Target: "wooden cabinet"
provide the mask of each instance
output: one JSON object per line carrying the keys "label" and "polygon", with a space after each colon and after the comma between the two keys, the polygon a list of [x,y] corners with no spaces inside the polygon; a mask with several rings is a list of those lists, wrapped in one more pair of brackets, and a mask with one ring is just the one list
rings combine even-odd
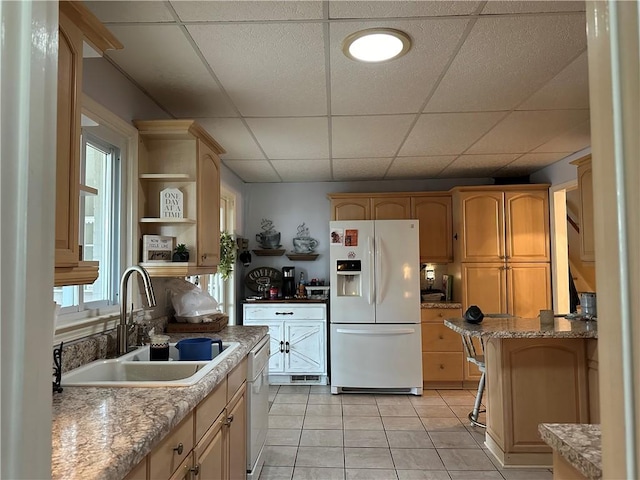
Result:
{"label": "wooden cabinet", "polygon": [[595,262],[594,223],[594,218],[592,164],[591,155],[571,163],[577,165],[577,173],[579,197],[580,259],[584,262]]}
{"label": "wooden cabinet", "polygon": [[[215,272],[219,259],[220,228],[219,224],[220,168],[219,155],[225,152],[222,148],[205,130],[192,120],[134,121],[139,131],[139,174],[138,215],[140,241],[143,235],[162,235],[175,237],[177,244],[185,243],[190,253],[189,262],[142,263],[151,276],[183,276]],[[183,202],[182,216],[178,218],[161,217],[160,206],[160,192],[167,188],[178,188],[182,194]]]}
{"label": "wooden cabinet", "polygon": [[443,323],[446,318],[461,317],[461,310],[457,308],[449,309],[421,309],[423,388],[463,388],[464,363],[466,363],[461,338],[459,334],[448,328]]}
{"label": "wooden cabinet", "polygon": [[448,263],[453,261],[452,226],[452,200],[450,195],[436,194],[428,195],[422,196],[411,196],[411,218],[419,220],[420,242],[420,262],[425,263]]}
{"label": "wooden cabinet", "polygon": [[79,239],[79,221],[81,150],[81,116],[83,45],[85,41],[101,54],[108,49],[119,49],[123,47],[116,39],[81,2],[60,1],[59,6],[58,71],[56,163],[55,271],[54,286],[93,283],[98,275],[98,262],[83,261]]}
{"label": "wooden cabinet", "polygon": [[243,321],[244,325],[265,325],[269,327],[270,342],[269,380],[271,384],[287,384],[292,382],[292,376],[309,377],[309,383],[315,383],[326,384],[327,368],[327,320],[325,304],[245,304]]}
{"label": "wooden cabinet", "polygon": [[373,220],[396,219],[418,219],[420,230],[420,261],[424,263],[447,263],[453,261],[452,218],[452,205],[451,194],[444,192],[395,192],[386,194],[360,193],[329,194],[331,209],[331,220]]}
{"label": "wooden cabinet", "polygon": [[585,423],[589,422],[585,339],[510,338],[489,340],[485,346],[487,377],[486,397],[487,405],[487,419],[486,444],[493,454],[506,466],[525,465],[551,465],[551,449],[540,437],[537,426],[541,423]]}
{"label": "wooden cabinet", "polygon": [[[147,478],[147,466],[149,479],[157,480],[177,480],[197,478],[207,480],[240,480],[246,478],[246,442],[247,436],[246,399],[246,378],[247,362],[245,358],[226,376],[220,384],[199,403],[193,411],[178,424],[152,451],[140,465],[130,472],[126,478],[132,480]],[[143,464],[145,469],[140,469]]]}
{"label": "wooden cabinet", "polygon": [[595,424],[600,423],[599,381],[599,365],[597,345],[598,345],[598,340],[594,339],[589,339],[586,346],[587,352],[587,369],[589,396],[589,423]]}
{"label": "wooden cabinet", "polygon": [[455,195],[457,212],[454,239],[457,235],[457,260],[464,262],[496,262],[506,260],[510,262],[550,262],[549,217],[547,185],[530,190],[472,190],[460,189]]}
{"label": "wooden cabinet", "polygon": [[124,479],[125,480],[146,480],[148,475],[148,457],[145,457],[139,464],[130,471]]}
{"label": "wooden cabinet", "polygon": [[462,303],[463,310],[475,304],[485,313],[504,313],[525,317],[536,317],[541,309],[551,309],[551,287],[549,221],[547,184],[506,187],[462,187],[453,189],[454,206],[453,211],[454,227],[455,261],[450,270],[454,278],[454,294]]}

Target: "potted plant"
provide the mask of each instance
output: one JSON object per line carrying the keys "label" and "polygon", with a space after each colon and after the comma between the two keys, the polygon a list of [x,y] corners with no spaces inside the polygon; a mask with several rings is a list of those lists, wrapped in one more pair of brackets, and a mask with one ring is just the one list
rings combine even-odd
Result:
{"label": "potted plant", "polygon": [[232,235],[227,232],[222,232],[220,236],[220,260],[217,271],[220,273],[223,280],[227,280],[233,268],[236,258],[237,243],[236,242]]}
{"label": "potted plant", "polygon": [[189,252],[185,244],[179,244],[174,248],[174,252],[172,258],[172,262],[189,262]]}

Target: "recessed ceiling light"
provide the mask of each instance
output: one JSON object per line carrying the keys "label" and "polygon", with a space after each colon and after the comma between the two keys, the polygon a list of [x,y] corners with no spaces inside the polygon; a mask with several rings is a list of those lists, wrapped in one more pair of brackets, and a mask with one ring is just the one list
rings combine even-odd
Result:
{"label": "recessed ceiling light", "polygon": [[344,40],[343,47],[343,51],[346,56],[354,60],[371,63],[387,61],[404,55],[411,47],[411,41],[409,36],[405,33],[401,31],[389,28],[372,28],[359,31],[350,35]]}

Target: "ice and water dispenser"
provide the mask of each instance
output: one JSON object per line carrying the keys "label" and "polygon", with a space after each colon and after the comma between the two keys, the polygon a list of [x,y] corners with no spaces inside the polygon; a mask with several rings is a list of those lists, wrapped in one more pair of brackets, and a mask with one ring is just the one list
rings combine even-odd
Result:
{"label": "ice and water dispenser", "polygon": [[349,296],[353,297],[362,295],[362,285],[361,264],[361,260],[338,260],[336,265],[337,279],[337,296]]}

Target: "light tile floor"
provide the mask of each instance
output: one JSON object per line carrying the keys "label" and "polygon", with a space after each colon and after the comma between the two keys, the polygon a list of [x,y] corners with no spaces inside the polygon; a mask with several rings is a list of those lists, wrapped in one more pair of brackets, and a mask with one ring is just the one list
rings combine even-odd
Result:
{"label": "light tile floor", "polygon": [[270,387],[269,429],[265,451],[265,461],[260,480],[529,480],[552,480],[552,472],[547,469],[502,469],[494,458],[484,447],[484,429],[470,426],[466,416],[473,406],[475,391],[463,390],[426,390],[422,397],[407,395],[346,394],[331,395],[329,386],[274,386]]}

